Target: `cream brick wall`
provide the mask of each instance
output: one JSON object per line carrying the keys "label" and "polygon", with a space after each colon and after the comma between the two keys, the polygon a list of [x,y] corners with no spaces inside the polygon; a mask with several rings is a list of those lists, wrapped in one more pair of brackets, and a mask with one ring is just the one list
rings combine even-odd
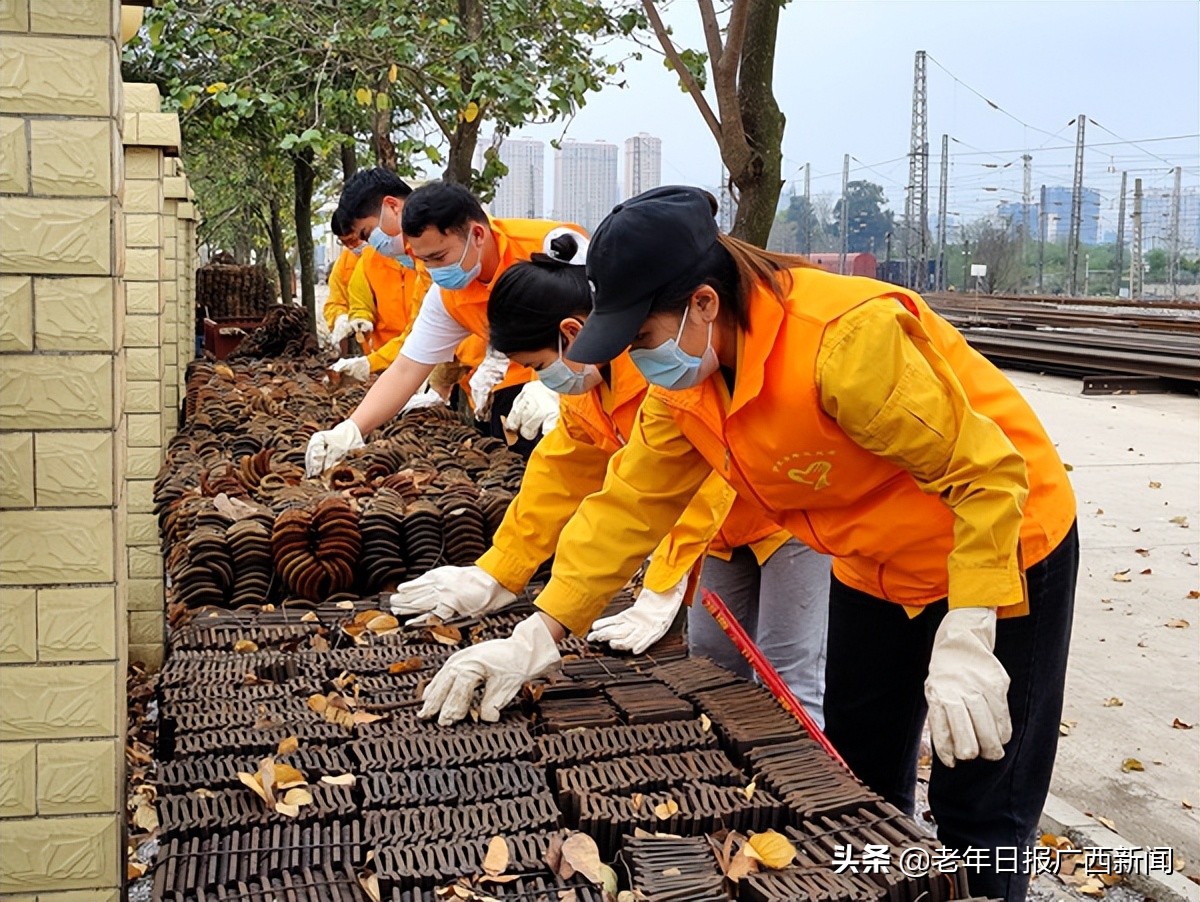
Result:
{"label": "cream brick wall", "polygon": [[[0,0],[0,358],[0,891],[6,900],[116,900],[124,876],[122,834],[128,563],[124,462],[125,293],[120,290],[126,232],[120,198],[123,168],[119,130],[122,118],[116,31],[120,8],[115,0]],[[137,595],[147,605],[155,595],[143,587]],[[161,395],[151,392],[140,403],[153,405]]]}

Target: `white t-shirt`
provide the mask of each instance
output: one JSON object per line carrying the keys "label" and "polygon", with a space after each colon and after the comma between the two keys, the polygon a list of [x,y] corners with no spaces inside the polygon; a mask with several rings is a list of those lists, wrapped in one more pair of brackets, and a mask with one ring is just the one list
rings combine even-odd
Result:
{"label": "white t-shirt", "polygon": [[442,299],[439,285],[432,284],[423,299],[415,321],[403,345],[401,353],[415,362],[428,365],[435,365],[453,360],[455,350],[462,341],[472,334],[449,314]]}

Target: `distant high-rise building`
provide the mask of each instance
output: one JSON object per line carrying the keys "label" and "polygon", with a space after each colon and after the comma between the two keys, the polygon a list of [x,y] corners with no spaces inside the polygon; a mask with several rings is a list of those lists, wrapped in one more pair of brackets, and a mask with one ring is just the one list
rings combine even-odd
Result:
{"label": "distant high-rise building", "polygon": [[592,232],[618,201],[617,166],[617,145],[603,141],[585,142],[567,138],[555,152],[554,219],[577,223]]}
{"label": "distant high-rise building", "polygon": [[625,140],[624,198],[632,197],[661,184],[661,140],[644,132]]}
{"label": "distant high-rise building", "polygon": [[[544,167],[545,145],[541,140],[521,138],[505,138],[499,148],[500,159],[508,168],[508,173],[499,181],[494,199],[490,205],[492,215],[501,218],[544,218]],[[481,144],[476,150],[475,167],[481,170],[484,164],[483,155],[488,147]]]}
{"label": "distant high-rise building", "polygon": [[[1143,202],[1142,230],[1143,246],[1146,251],[1157,249],[1171,251],[1171,235],[1170,231],[1172,200],[1170,187],[1147,190]],[[1183,188],[1180,195],[1179,236],[1181,253],[1194,253],[1200,245],[1200,188]]]}
{"label": "distant high-rise building", "polygon": [[1027,204],[1020,202],[1007,202],[999,205],[998,214],[1006,223],[1009,228],[1015,231],[1023,227],[1027,236],[1035,239],[1039,236],[1038,227],[1038,220],[1039,204],[1035,203]]}
{"label": "distant high-rise building", "polygon": [[[1046,201],[1047,227],[1046,238],[1049,243],[1065,242],[1069,236],[1073,193],[1070,187],[1046,187]],[[1082,194],[1080,234],[1080,243],[1084,245],[1096,245],[1098,238],[1100,211],[1100,193],[1094,189],[1084,188]]]}

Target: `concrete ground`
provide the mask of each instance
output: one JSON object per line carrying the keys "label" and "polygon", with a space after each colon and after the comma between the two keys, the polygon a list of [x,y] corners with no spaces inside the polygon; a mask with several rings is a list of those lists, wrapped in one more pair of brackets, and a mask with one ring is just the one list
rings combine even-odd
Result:
{"label": "concrete ground", "polygon": [[1051,792],[1090,816],[1107,818],[1124,837],[1141,846],[1172,846],[1186,874],[1200,874],[1200,603],[1195,595],[1200,587],[1200,403],[1195,397],[1178,395],[1082,396],[1079,380],[1010,371],[1009,376],[1030,401],[1069,465],[1078,500],[1082,552],[1063,722]]}

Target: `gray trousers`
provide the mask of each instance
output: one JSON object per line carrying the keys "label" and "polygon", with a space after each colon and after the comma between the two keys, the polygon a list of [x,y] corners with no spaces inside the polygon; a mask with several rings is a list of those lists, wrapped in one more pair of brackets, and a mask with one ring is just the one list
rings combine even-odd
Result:
{"label": "gray trousers", "polygon": [[[750,547],[735,548],[730,561],[706,557],[699,585],[717,593],[820,727],[825,728],[823,710],[831,560],[792,538],[760,567]],[[754,678],[753,670],[698,600],[688,610],[688,639],[690,655],[707,657],[745,678]]]}

